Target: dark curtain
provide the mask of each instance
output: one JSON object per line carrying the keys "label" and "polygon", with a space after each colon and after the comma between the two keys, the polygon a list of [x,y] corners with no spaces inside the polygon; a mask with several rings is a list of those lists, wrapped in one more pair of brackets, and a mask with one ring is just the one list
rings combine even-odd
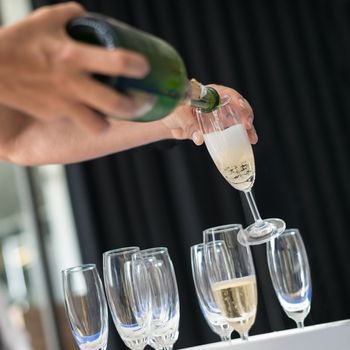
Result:
{"label": "dark curtain", "polygon": [[[306,321],[308,325],[350,318],[350,270],[349,254],[350,242],[349,218],[350,214],[350,187],[348,179],[350,172],[350,143],[349,130],[350,100],[349,95],[350,73],[349,68],[350,0],[295,0],[291,1],[233,0],[88,0],[82,2],[88,9],[112,16],[163,38],[175,46],[184,58],[190,75],[205,83],[215,82],[234,87],[250,101],[255,111],[255,123],[260,139],[254,149],[256,158],[257,174],[255,193],[262,217],[280,217],[286,220],[288,227],[298,227],[303,235],[312,270],[313,292],[311,312]],[[190,246],[201,241],[201,231],[210,226],[236,222],[246,225],[252,218],[245,216],[239,193],[228,185],[216,170],[204,147],[197,148],[190,142],[178,142],[174,145],[163,142],[95,160],[66,167],[84,260],[97,263],[101,268],[101,253],[109,249],[131,245],[138,245],[143,248],[154,246],[167,246],[173,259],[178,280],[181,302],[181,328],[177,348],[195,345],[218,340],[209,330],[201,317],[192,282],[190,262]],[[284,315],[273,292],[266,265],[265,246],[253,247],[258,279],[259,303],[257,320],[250,333],[254,334],[293,327],[294,323]],[[36,0],[37,6],[56,1]],[[119,343],[118,348],[123,346],[117,338],[110,341]]]}

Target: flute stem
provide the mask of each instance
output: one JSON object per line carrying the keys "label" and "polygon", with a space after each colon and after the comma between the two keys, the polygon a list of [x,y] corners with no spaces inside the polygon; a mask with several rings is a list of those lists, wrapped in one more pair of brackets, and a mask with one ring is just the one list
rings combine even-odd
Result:
{"label": "flute stem", "polygon": [[252,193],[250,189],[249,191],[244,192],[249,206],[255,222],[255,226],[261,226],[265,223],[264,222],[261,218],[260,214],[256,205],[256,203]]}

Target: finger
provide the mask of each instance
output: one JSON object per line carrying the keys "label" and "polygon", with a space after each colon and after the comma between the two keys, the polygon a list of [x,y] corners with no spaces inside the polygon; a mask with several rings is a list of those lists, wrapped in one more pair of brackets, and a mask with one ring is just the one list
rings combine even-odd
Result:
{"label": "finger", "polygon": [[243,109],[247,109],[249,111],[249,115],[250,114],[254,117],[253,109],[250,104],[244,97],[240,96],[239,101],[239,103]]}
{"label": "finger", "polygon": [[78,99],[82,103],[104,114],[105,115],[124,118],[131,118],[136,116],[138,111],[137,106],[131,98],[125,95],[117,93],[110,88],[88,76],[81,76],[76,79],[72,79],[70,90],[74,97]]}
{"label": "finger", "polygon": [[38,10],[37,9],[38,14],[47,15],[51,17],[55,22],[56,23],[64,24],[64,25],[71,19],[85,14],[86,12],[83,6],[75,2],[67,2],[67,3],[49,6],[46,6]]}
{"label": "finger", "polygon": [[203,136],[200,130],[197,120],[193,114],[192,113],[189,115],[184,115],[183,113],[181,118],[179,118],[179,123],[180,127],[182,130],[183,138],[191,139],[196,145],[201,145],[204,141]]}
{"label": "finger", "polygon": [[63,57],[67,62],[80,69],[89,72],[110,75],[118,75],[135,78],[143,78],[149,71],[150,67],[145,57],[138,53],[123,49],[119,49],[109,50],[91,45],[76,43],[72,43],[65,51],[66,57]]}
{"label": "finger", "polygon": [[242,97],[242,96],[238,94],[235,98],[232,102],[232,103],[239,114],[240,119],[241,121],[244,125],[247,130],[249,130],[253,128],[253,124],[254,116],[253,111],[250,105],[247,100]]}
{"label": "finger", "polygon": [[246,129],[249,130],[253,128],[253,119],[254,119],[252,114],[246,114],[242,113],[241,115],[240,113],[240,117]]}
{"label": "finger", "polygon": [[241,111],[241,112],[245,113],[243,114],[249,118],[247,119],[251,119],[251,121],[253,121],[254,115],[253,110],[251,106],[247,100],[241,96],[239,96],[237,101]]}
{"label": "finger", "polygon": [[109,124],[105,118],[96,112],[85,106],[81,104],[71,104],[66,110],[62,116],[70,119],[83,129],[84,129],[90,133],[96,134],[101,133],[107,130],[109,126]]}
{"label": "finger", "polygon": [[224,96],[226,95],[230,96],[231,100],[231,102],[236,109],[240,112],[240,116],[244,118],[253,119],[254,117],[253,109],[252,108],[248,101],[239,93],[235,90],[231,88],[225,87],[219,85],[213,84],[208,85],[214,88],[219,92],[220,96]]}
{"label": "finger", "polygon": [[258,141],[258,137],[255,129],[254,126],[249,130],[247,130],[248,136],[251,143],[252,144],[256,144]]}

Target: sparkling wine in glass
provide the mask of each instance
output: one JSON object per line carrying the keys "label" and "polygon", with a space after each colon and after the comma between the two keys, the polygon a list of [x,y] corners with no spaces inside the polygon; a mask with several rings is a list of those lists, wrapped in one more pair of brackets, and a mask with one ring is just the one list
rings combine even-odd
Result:
{"label": "sparkling wine in glass", "polygon": [[251,191],[255,180],[255,164],[253,151],[246,130],[232,104],[229,96],[224,96],[219,106],[211,112],[206,113],[199,109],[196,109],[197,118],[199,122],[204,138],[207,149],[217,168],[231,186],[244,193],[255,222],[248,227],[238,236],[241,243],[253,245],[264,243],[277,236],[283,232],[286,226],[284,221],[276,218],[266,219],[262,219],[257,208],[253,195]]}
{"label": "sparkling wine in glass", "polygon": [[203,243],[191,246],[191,260],[192,272],[196,293],[202,313],[211,330],[218,335],[222,341],[226,341],[230,340],[233,329],[222,315],[215,301],[213,293],[210,286],[209,276],[204,257],[204,244]]}
{"label": "sparkling wine in glass", "polygon": [[288,229],[278,237],[270,241],[267,245],[267,254],[269,270],[275,291],[282,307],[288,316],[296,322],[298,328],[304,328],[304,321],[310,310],[312,290],[310,270],[306,250],[302,238],[298,229]]}
{"label": "sparkling wine in glass", "polygon": [[91,264],[88,264],[70,268],[62,271],[63,287],[66,312],[72,332],[74,338],[80,350],[106,350],[108,337],[108,311],[107,304],[103,290],[103,286],[95,265]]}
{"label": "sparkling wine in glass", "polygon": [[256,280],[253,260],[250,249],[248,244],[241,244],[238,238],[243,229],[241,225],[237,224],[232,224],[207,229],[203,232],[203,236],[205,245],[205,260],[208,271],[211,288],[216,302],[222,314],[230,326],[240,334],[241,339],[248,340],[248,333],[255,321],[257,306],[257,295]]}

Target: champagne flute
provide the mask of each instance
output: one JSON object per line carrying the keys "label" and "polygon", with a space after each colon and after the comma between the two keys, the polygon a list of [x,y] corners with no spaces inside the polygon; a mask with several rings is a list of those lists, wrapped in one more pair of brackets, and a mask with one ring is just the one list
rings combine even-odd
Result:
{"label": "champagne flute", "polygon": [[202,313],[212,331],[218,335],[222,341],[227,341],[231,339],[231,334],[234,329],[230,326],[222,315],[214,299],[214,296],[211,289],[208,273],[204,257],[204,244],[202,243],[191,247],[191,259],[192,273],[196,292]]}
{"label": "champagne flute", "polygon": [[219,171],[229,183],[233,187],[240,191],[243,191],[254,219],[254,223],[249,226],[239,234],[239,239],[241,243],[253,245],[264,243],[277,236],[283,232],[286,226],[283,220],[275,218],[267,219],[262,219],[257,208],[253,195],[251,191],[255,178],[255,167],[254,156],[245,127],[241,122],[238,112],[235,111],[229,96],[223,96],[221,104],[213,112],[206,113],[199,109],[196,109],[197,118],[202,131],[207,149]]}
{"label": "champagne flute", "polygon": [[207,229],[203,232],[203,236],[205,245],[205,260],[209,275],[210,284],[213,292],[214,298],[222,314],[230,326],[240,334],[241,339],[248,340],[248,332],[255,321],[257,306],[257,293],[255,271],[252,257],[249,245],[243,245],[238,241],[238,236],[243,230],[242,226],[238,224],[232,224]]}
{"label": "champagne flute", "polygon": [[[149,301],[143,301],[144,305],[134,304],[141,301],[140,291],[135,291],[133,284],[136,280],[130,272],[132,259],[132,255],[141,249],[138,247],[127,247],[108,251],[103,254],[103,263],[104,279],[108,303],[113,319],[116,328],[120,336],[126,345],[132,350],[142,350],[147,344],[150,324]],[[147,293],[142,297],[147,299]]]}
{"label": "champagne flute", "polygon": [[80,350],[105,350],[107,346],[108,334],[108,310],[101,280],[94,264],[88,264],[70,268],[62,271],[63,287],[66,312],[72,332],[74,338]]}
{"label": "champagne flute", "polygon": [[[178,338],[179,319],[180,317],[178,289],[174,269],[167,248],[161,247],[146,249],[133,254],[133,268],[137,267],[141,264],[144,266],[148,277],[151,293],[151,302],[152,306],[151,319],[151,327],[149,337],[149,345],[157,350],[164,349],[171,349]],[[138,269],[139,273],[144,269]]]}
{"label": "champagne flute", "polygon": [[268,264],[271,277],[276,294],[281,305],[287,315],[296,322],[298,328],[304,328],[304,321],[310,310],[311,297],[312,291],[310,270],[306,250],[302,238],[298,229],[288,229],[280,236],[270,241],[267,245],[267,252]]}

